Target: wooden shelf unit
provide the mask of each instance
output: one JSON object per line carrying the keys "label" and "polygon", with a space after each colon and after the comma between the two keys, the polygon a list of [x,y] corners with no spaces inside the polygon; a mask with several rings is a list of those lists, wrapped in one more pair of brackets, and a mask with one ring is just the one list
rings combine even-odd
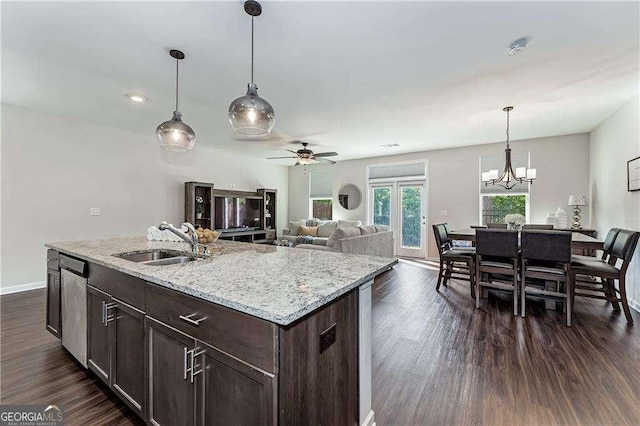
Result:
{"label": "wooden shelf unit", "polygon": [[[260,223],[260,229],[243,231],[239,230],[221,233],[220,239],[267,244],[271,243],[277,238],[276,223],[276,212],[277,190],[262,188],[254,192],[246,191],[214,189],[214,183],[190,182],[185,182],[185,221],[192,223],[196,227],[208,228],[213,230],[215,226],[215,197],[237,197],[261,200]],[[196,197],[202,197],[204,201],[202,215],[198,219],[196,212],[197,208]]]}

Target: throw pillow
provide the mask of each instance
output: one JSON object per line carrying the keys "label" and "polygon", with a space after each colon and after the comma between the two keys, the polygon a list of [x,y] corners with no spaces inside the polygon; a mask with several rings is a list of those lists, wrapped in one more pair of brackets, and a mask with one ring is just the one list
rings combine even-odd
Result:
{"label": "throw pillow", "polygon": [[375,225],[376,231],[377,232],[384,232],[389,230],[389,227],[386,225]]}
{"label": "throw pillow", "polygon": [[305,225],[309,227],[315,227],[319,226],[320,222],[320,220],[316,218],[311,218],[306,221]]}
{"label": "throw pillow", "polygon": [[302,236],[310,236],[314,237],[318,235],[318,227],[305,226],[301,225],[299,235]]}
{"label": "throw pillow", "polygon": [[356,227],[352,227],[342,228],[338,227],[335,231],[332,232],[327,241],[326,246],[331,247],[338,250],[342,251],[342,244],[340,240],[347,238],[356,237],[361,235],[360,229]]}
{"label": "throw pillow", "polygon": [[362,225],[362,223],[360,220],[352,221],[342,220],[338,220],[338,224],[337,227],[339,228],[354,227],[358,227]]}
{"label": "throw pillow", "polygon": [[372,225],[367,225],[365,226],[360,226],[359,228],[361,232],[362,236],[363,235],[375,234],[377,232],[376,230],[376,226]]}
{"label": "throw pillow", "polygon": [[294,236],[298,236],[300,233],[300,229],[301,223],[299,222],[289,222],[289,228],[290,230],[289,235]]}
{"label": "throw pillow", "polygon": [[318,236],[321,237],[329,237],[333,231],[337,228],[337,222],[335,221],[323,221],[318,227]]}
{"label": "throw pillow", "polygon": [[300,235],[302,236],[298,236],[296,239],[295,245],[306,244],[313,244],[313,238],[312,236],[308,236]]}

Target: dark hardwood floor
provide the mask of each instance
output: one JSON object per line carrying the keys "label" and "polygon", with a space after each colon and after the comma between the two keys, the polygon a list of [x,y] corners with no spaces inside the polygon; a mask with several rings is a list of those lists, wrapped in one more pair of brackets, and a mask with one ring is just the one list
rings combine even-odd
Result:
{"label": "dark hardwood floor", "polygon": [[[623,315],[612,313],[609,305],[601,301],[577,299],[573,326],[567,329],[561,312],[543,311],[541,303],[528,303],[527,318],[513,317],[509,300],[494,296],[484,301],[480,310],[474,309],[467,283],[456,280],[438,294],[435,290],[436,270],[429,263],[403,262],[376,280],[374,288],[373,326],[373,407],[378,425],[530,424],[539,425],[565,424],[612,425],[640,423],[640,327],[628,327]],[[139,419],[94,376],[82,370],[61,347],[58,341],[45,330],[45,294],[43,289],[0,297],[0,402],[4,404],[27,403],[58,404],[64,405],[67,425],[120,424],[140,424]],[[640,325],[640,315],[634,311],[635,323]]]}

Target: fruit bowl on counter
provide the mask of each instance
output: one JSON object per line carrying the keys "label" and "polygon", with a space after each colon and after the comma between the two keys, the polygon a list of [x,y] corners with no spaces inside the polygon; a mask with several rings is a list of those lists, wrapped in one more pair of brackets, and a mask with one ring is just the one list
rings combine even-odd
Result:
{"label": "fruit bowl on counter", "polygon": [[198,242],[201,244],[209,244],[215,242],[219,238],[220,234],[218,231],[213,230],[206,228],[204,229],[200,227],[196,229],[196,233],[198,238]]}

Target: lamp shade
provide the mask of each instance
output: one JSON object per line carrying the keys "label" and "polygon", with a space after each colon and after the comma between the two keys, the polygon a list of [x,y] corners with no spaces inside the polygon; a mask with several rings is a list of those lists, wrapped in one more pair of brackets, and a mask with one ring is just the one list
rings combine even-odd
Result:
{"label": "lamp shade", "polygon": [[568,205],[573,206],[585,206],[586,204],[586,197],[583,195],[570,195],[568,201]]}
{"label": "lamp shade", "polygon": [[234,100],[229,107],[229,121],[232,127],[233,131],[241,135],[252,137],[258,137],[268,135],[271,131],[275,122],[275,113],[273,107],[265,100],[259,97],[257,91],[257,85],[253,84],[249,84],[247,94]]}
{"label": "lamp shade", "polygon": [[161,148],[173,151],[184,152],[190,151],[193,147],[195,143],[195,133],[192,128],[182,121],[180,112],[174,111],[172,119],[162,123],[157,127],[156,132]]}

